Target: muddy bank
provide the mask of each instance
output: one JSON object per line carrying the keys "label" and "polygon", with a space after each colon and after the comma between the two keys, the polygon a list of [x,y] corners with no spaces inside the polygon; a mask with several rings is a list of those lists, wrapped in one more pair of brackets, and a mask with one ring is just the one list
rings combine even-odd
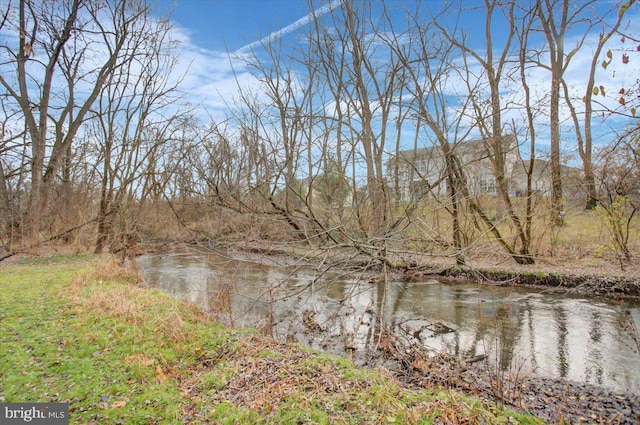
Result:
{"label": "muddy bank", "polygon": [[536,377],[525,371],[515,371],[510,374],[499,375],[483,367],[481,358],[461,359],[442,353],[429,353],[422,348],[394,335],[385,335],[377,352],[368,352],[368,359],[361,364],[371,366],[383,363],[407,386],[451,388],[496,401],[544,419],[552,423],[600,423],[637,425],[640,421],[640,399],[637,394],[629,392],[614,392],[601,387],[565,380]]}
{"label": "muddy bank", "polygon": [[[563,264],[551,264],[547,261],[542,264],[522,266],[490,258],[476,258],[470,261],[464,266],[455,265],[451,259],[429,257],[421,258],[417,255],[407,262],[399,262],[396,267],[386,268],[387,277],[393,280],[414,281],[434,278],[497,285],[518,285],[574,294],[640,299],[640,272],[635,265],[621,271],[616,263],[597,267],[583,266],[577,261],[567,261]],[[317,266],[338,269],[344,273],[352,272],[354,277],[365,278],[372,281],[380,279],[384,268],[362,256],[289,245],[267,244],[260,242],[223,244],[221,248],[231,250],[234,254],[258,262],[275,263],[283,265],[304,264],[310,267]]]}
{"label": "muddy bank", "polygon": [[[433,386],[435,381],[441,386],[455,389],[497,401],[544,419],[552,423],[603,423],[636,425],[640,419],[640,402],[637,394],[610,391],[605,388],[568,381],[531,377],[507,377],[502,381],[477,367],[460,367],[458,362],[440,360],[441,364],[425,370],[410,368],[403,364],[406,369],[397,371],[397,375],[407,384],[425,387]],[[449,367],[449,372],[442,372]],[[452,362],[456,366],[449,366]]]}
{"label": "muddy bank", "polygon": [[[370,368],[384,367],[408,388],[438,388],[451,389],[490,400],[538,417],[554,424],[574,424],[587,423],[637,425],[640,421],[640,397],[632,391],[616,391],[596,385],[581,383],[566,379],[558,379],[535,376],[534,370],[518,369],[507,372],[495,370],[488,365],[486,356],[463,358],[426,348],[411,334],[386,331],[380,337],[376,348],[363,350],[349,349],[341,350],[341,340],[328,337],[324,349],[334,354],[349,355],[358,366]],[[320,338],[323,330],[305,320],[309,338]]]}
{"label": "muddy bank", "polygon": [[429,277],[437,277],[455,281],[470,281],[480,283],[499,285],[516,285],[540,288],[564,292],[580,294],[606,296],[617,298],[640,298],[640,279],[635,277],[563,274],[559,272],[530,271],[513,271],[490,269],[476,269],[468,267],[450,266],[452,267],[424,267],[412,269],[405,269],[402,273],[402,278],[410,280],[423,279]]}
{"label": "muddy bank", "polygon": [[[338,339],[328,337],[324,349],[330,353],[350,356],[358,366],[370,368],[384,367],[407,388],[438,388],[451,389],[483,398],[538,417],[554,424],[574,424],[587,423],[637,425],[640,421],[640,397],[632,391],[616,391],[596,385],[581,383],[565,379],[558,379],[535,376],[534,371],[525,369],[505,371],[498,371],[488,366],[486,356],[463,358],[425,348],[411,335],[386,331],[380,336],[378,345],[373,349],[357,350],[346,347],[344,351],[340,348],[342,342]],[[320,338],[323,330],[305,320],[310,339]]]}
{"label": "muddy bank", "polygon": [[[451,388],[500,402],[542,418],[552,423],[586,423],[640,424],[640,398],[633,392],[614,391],[603,387],[561,379],[554,379],[535,376],[529,371],[515,371],[510,374],[497,374],[486,365],[484,359],[461,359],[447,354],[430,352],[417,344],[407,342],[404,335],[385,335],[376,351],[368,350],[363,353],[351,353],[358,364],[369,367],[384,366],[408,386]],[[471,281],[491,285],[509,285],[542,288],[548,292],[570,293],[618,298],[640,298],[640,280],[635,276],[624,276],[614,272],[610,275],[563,273],[557,269],[507,270],[489,266],[464,267],[444,264],[413,265],[409,267],[399,267],[391,271],[387,277],[391,279],[414,281],[435,278],[459,282]],[[291,251],[274,247],[246,246],[242,249],[234,247],[245,258],[266,263],[289,264],[300,264],[302,258],[314,267],[313,255],[306,256],[292,255]],[[365,260],[352,258],[348,261],[336,258],[331,265],[348,274],[352,270],[354,277],[374,281],[382,278],[382,268],[373,266]],[[328,267],[329,260],[324,260],[323,266]]]}

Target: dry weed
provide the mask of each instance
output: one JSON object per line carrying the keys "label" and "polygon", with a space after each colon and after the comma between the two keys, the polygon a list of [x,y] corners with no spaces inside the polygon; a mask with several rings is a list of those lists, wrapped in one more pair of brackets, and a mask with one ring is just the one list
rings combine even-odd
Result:
{"label": "dry weed", "polygon": [[222,282],[218,285],[215,285],[219,288],[210,295],[210,310],[215,320],[233,326],[234,324],[232,311],[231,298],[232,282]]}
{"label": "dry weed", "polygon": [[135,269],[124,267],[118,263],[115,257],[111,256],[105,261],[100,261],[95,264],[93,275],[98,278],[107,280],[133,284],[141,282],[144,280],[143,275]]}
{"label": "dry weed", "polygon": [[107,312],[117,317],[126,319],[129,323],[138,324],[143,321],[145,305],[140,303],[130,291],[110,291],[96,291],[88,295],[81,301],[85,306],[98,311]]}
{"label": "dry weed", "polygon": [[174,343],[187,341],[192,336],[192,332],[185,323],[182,318],[182,314],[174,309],[161,316],[156,316],[156,320],[152,324],[153,327],[157,334],[172,341]]}

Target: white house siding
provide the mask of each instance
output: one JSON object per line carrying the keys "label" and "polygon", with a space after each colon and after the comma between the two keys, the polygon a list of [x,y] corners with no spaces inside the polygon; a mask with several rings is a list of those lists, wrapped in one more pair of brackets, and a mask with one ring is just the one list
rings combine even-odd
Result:
{"label": "white house siding", "polygon": [[[408,200],[417,195],[422,190],[445,176],[445,164],[443,152],[439,146],[433,146],[418,149],[401,151],[398,156],[387,162],[387,174],[390,188],[394,188],[394,173],[395,165],[398,164],[398,182],[400,199]],[[496,181],[492,162],[488,156],[484,140],[473,140],[453,145],[453,149],[462,163],[468,182],[470,192],[474,195],[488,194],[497,195]],[[508,179],[524,170],[521,166],[522,162],[514,136],[506,136],[505,171]],[[447,195],[447,188],[446,181],[444,180],[432,189],[431,194],[437,197],[443,197]],[[509,190],[515,193],[516,187]]]}

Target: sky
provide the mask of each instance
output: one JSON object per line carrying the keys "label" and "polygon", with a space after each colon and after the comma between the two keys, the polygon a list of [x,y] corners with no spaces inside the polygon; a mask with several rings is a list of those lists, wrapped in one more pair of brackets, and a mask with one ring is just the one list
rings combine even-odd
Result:
{"label": "sky", "polygon": [[[300,45],[300,38],[311,17],[308,0],[158,0],[153,4],[157,9],[158,17],[171,10],[172,38],[182,41],[178,56],[178,63],[174,71],[176,76],[185,76],[180,87],[192,105],[206,117],[210,117],[215,121],[223,121],[234,99],[238,97],[238,87],[255,87],[257,83],[244,62],[230,59],[253,50],[260,52],[260,44],[266,40],[281,40],[291,45]],[[636,44],[627,44],[634,49],[630,66],[619,67],[616,79],[608,82],[606,87],[615,87],[637,79],[640,74],[640,49],[635,51]],[[569,83],[579,88],[583,84],[585,71],[590,59],[590,47],[586,46],[575,58],[565,77]],[[549,75],[545,70],[532,70],[532,83],[542,96],[548,93]],[[640,3],[636,3],[633,10],[628,13],[631,32],[640,36]],[[482,31],[482,18],[476,13],[468,13],[460,25]],[[341,4],[342,0],[314,0],[318,16]],[[417,0],[385,0],[390,10],[410,9]],[[421,0],[423,6],[430,10],[439,9],[446,0]],[[480,0],[463,0],[464,7],[472,8],[484,2]],[[599,0],[598,4],[606,5],[619,0]],[[570,46],[575,42],[569,34],[566,44]],[[470,37],[471,42],[482,38],[481,32],[478,37]],[[605,74],[611,76],[612,66]],[[377,0],[372,3],[379,6],[381,0]],[[612,101],[614,97],[609,96],[608,101]],[[0,4],[7,2],[0,0]]]}
{"label": "sky", "polygon": [[[232,61],[229,57],[249,52],[265,40],[288,37],[295,37],[300,26],[307,22],[310,12],[307,0],[177,0],[171,2],[160,0],[158,12],[163,13],[171,9],[171,18],[177,38],[187,47],[180,55],[180,62],[175,73],[184,73],[186,77],[181,89],[190,94],[191,103],[199,103],[214,120],[222,120],[228,109],[233,98],[238,96],[238,85],[250,86],[256,82],[249,74],[245,66],[239,61]],[[325,4],[332,4],[323,0],[316,0],[320,9]]]}
{"label": "sky", "polygon": [[[245,53],[254,48],[258,49],[261,41],[278,38],[289,42],[302,33],[302,27],[308,22],[310,9],[306,0],[176,0],[172,18],[174,25],[189,47],[189,53],[182,59],[191,63],[185,83],[186,90],[194,94],[193,100],[199,99],[209,115],[216,120],[222,120],[230,104],[230,100],[237,96],[237,84],[249,86],[256,83],[241,63],[235,62],[232,70],[228,53],[237,54]],[[585,72],[589,65],[591,48],[587,46],[573,59],[573,64],[564,76],[568,82],[579,89],[583,84]],[[532,89],[538,91],[541,97],[547,96],[550,83],[549,72],[539,69],[532,71]],[[640,68],[632,62],[632,66],[621,67],[615,79],[606,83],[607,87],[615,87],[623,81],[634,81]],[[572,124],[565,116],[567,133],[563,136],[568,140],[565,145],[570,154],[573,149],[575,159],[575,135],[571,136]],[[317,12],[321,14],[338,5],[340,0],[316,0]],[[460,22],[459,25],[482,29],[482,22],[473,22],[479,18],[472,13],[465,15],[472,20]],[[543,150],[548,144],[548,135],[545,141],[545,126],[541,125],[538,131],[538,144]],[[410,0],[386,0],[389,8],[408,7]],[[444,2],[440,0],[423,0],[423,7],[438,9]],[[612,138],[613,131],[603,128],[601,142],[605,142]],[[470,8],[483,3],[476,0],[465,0],[464,5]],[[637,19],[630,21],[632,31],[639,35]],[[570,47],[576,42],[569,34],[566,44]],[[513,114],[504,118],[517,120],[525,118]],[[598,71],[604,76],[611,77],[611,72]],[[613,97],[609,96],[606,100],[616,106]],[[628,15],[638,15],[639,6]],[[640,63],[640,52],[632,60]],[[610,0],[601,0],[603,5]],[[480,40],[484,34],[478,34]]]}
{"label": "sky", "polygon": [[197,46],[215,51],[227,51],[234,52],[292,24],[307,15],[309,11],[306,0],[177,0],[173,14],[173,20],[176,25],[187,32],[191,39]]}

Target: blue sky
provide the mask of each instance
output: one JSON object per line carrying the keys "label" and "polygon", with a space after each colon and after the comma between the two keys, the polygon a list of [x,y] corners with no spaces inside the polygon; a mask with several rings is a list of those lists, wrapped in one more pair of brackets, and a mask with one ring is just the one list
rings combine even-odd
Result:
{"label": "blue sky", "polygon": [[[256,81],[250,74],[244,63],[231,59],[231,56],[254,49],[259,53],[260,49],[256,47],[268,37],[292,41],[301,33],[300,28],[311,17],[307,0],[177,0],[173,2],[160,3],[159,13],[164,13],[168,9],[172,10],[171,18],[174,26],[174,37],[182,41],[183,47],[179,56],[180,62],[176,70],[176,75],[187,74],[182,88],[188,95],[191,102],[203,106],[207,114],[218,120],[222,120],[234,98],[238,96],[238,85],[245,86],[255,85]],[[320,11],[327,5],[338,4],[340,0],[314,0]]]}
{"label": "blue sky", "polygon": [[[304,0],[176,0],[175,3],[164,3],[166,7],[175,6],[172,16],[177,36],[186,45],[181,54],[181,66],[175,71],[187,73],[183,89],[188,93],[192,102],[201,105],[213,119],[222,120],[233,98],[237,96],[237,85],[248,86],[257,83],[242,63],[230,61],[228,53],[245,52],[258,45],[266,37],[282,38],[286,43],[296,44],[296,35],[301,35],[310,12],[308,2]],[[565,76],[567,82],[578,90],[584,86],[584,75],[590,61],[591,46],[598,36],[595,32],[573,61]],[[599,70],[600,80],[610,87],[633,82],[639,73],[640,53],[633,55],[631,66],[621,67],[613,80],[603,81],[611,76],[611,71]],[[539,91],[541,97],[547,96],[550,83],[548,71],[532,70],[533,89]],[[460,25],[483,31],[483,18],[476,13],[468,13]],[[387,0],[387,7],[394,10],[403,7],[409,9],[415,2],[407,0]],[[638,16],[638,6],[628,14],[631,33],[640,34],[638,19],[631,19],[632,15]],[[316,8],[325,8],[339,4],[340,0],[315,0]],[[433,10],[440,8],[444,2],[439,0],[423,0],[422,5]],[[463,5],[469,9],[484,3],[477,0],[464,0]],[[569,33],[566,43],[570,47],[576,42]],[[615,99],[610,96],[607,100],[615,107]],[[611,47],[621,48],[616,39]],[[611,3],[607,0],[600,0],[603,6]],[[571,124],[567,120],[567,127],[571,132]],[[478,34],[478,39],[482,39],[483,34]]]}
{"label": "blue sky", "polygon": [[[259,42],[267,37],[280,39],[289,46],[302,46],[300,37],[311,16],[308,0],[158,0],[151,5],[158,8],[158,17],[172,8],[172,24],[171,37],[182,42],[178,52],[178,62],[171,76],[177,78],[184,76],[180,89],[204,120],[224,121],[234,100],[238,98],[238,87],[258,89],[258,82],[244,62],[232,59],[228,53],[246,52],[255,46],[255,54],[260,54]],[[612,40],[611,47],[616,53],[617,62],[605,70],[599,69],[598,83],[606,86],[610,95],[599,99],[617,107],[614,95],[617,87],[627,87],[636,83],[640,70],[640,41],[632,41],[622,46],[617,38]],[[564,77],[579,100],[583,94],[585,72],[590,63],[592,48],[598,36],[594,32],[586,42],[584,47],[574,58]],[[541,99],[548,95],[550,83],[549,73],[544,70],[531,68],[530,72],[532,88]],[[479,32],[471,37],[473,43],[482,39],[483,19],[482,10],[474,10],[465,14],[460,24]],[[640,1],[627,14],[625,29],[640,39]],[[400,19],[420,0],[386,0],[387,9],[398,13],[393,17]],[[572,123],[567,113],[563,116],[567,151],[575,153],[575,135],[571,135]],[[538,146],[544,147],[549,118],[540,113],[538,124]],[[319,15],[340,4],[342,0],[313,0]],[[518,103],[522,90],[506,88],[503,101]],[[445,0],[421,0],[421,5],[432,12],[445,4]],[[622,48],[629,52],[630,62],[626,67],[618,64]],[[483,4],[483,0],[461,0],[464,7],[470,9]],[[606,142],[615,137],[614,132],[603,127],[601,142]],[[17,40],[16,32],[4,31],[0,35],[13,43]],[[597,6],[615,4],[618,0],[598,0]],[[514,113],[503,118],[523,121],[522,117]],[[568,33],[566,46],[575,45],[575,39]],[[381,0],[372,0],[375,8],[380,9]],[[457,88],[465,88],[459,78]],[[5,6],[9,1],[0,0],[0,5]],[[374,10],[372,20],[377,17],[378,10]],[[62,87],[66,83],[60,79]]]}
{"label": "blue sky", "polygon": [[309,11],[306,0],[178,0],[173,15],[173,19],[176,25],[188,31],[191,38],[198,46],[217,51],[223,51],[227,49],[232,52],[259,40],[268,35],[292,24],[307,15]]}

